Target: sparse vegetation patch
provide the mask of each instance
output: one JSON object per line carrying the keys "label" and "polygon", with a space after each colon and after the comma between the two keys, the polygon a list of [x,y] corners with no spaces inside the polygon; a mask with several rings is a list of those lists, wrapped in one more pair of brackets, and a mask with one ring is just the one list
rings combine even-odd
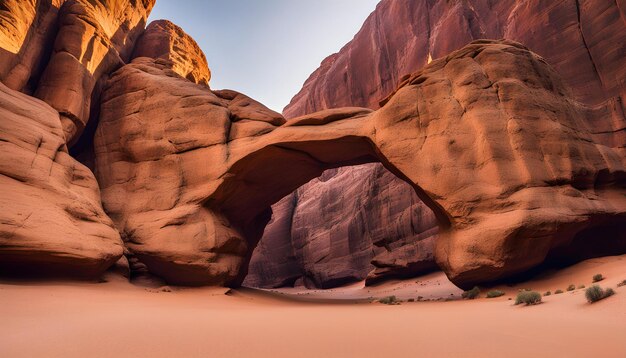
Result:
{"label": "sparse vegetation patch", "polygon": [[597,285],[594,285],[586,289],[585,294],[586,298],[589,303],[593,303],[613,295],[615,293],[613,289],[609,288],[605,290],[601,288],[601,287]]}
{"label": "sparse vegetation patch", "polygon": [[380,299],[379,300],[380,303],[390,305],[399,305],[400,303],[399,299],[398,301],[395,295],[391,295]]}
{"label": "sparse vegetation patch", "polygon": [[523,292],[519,292],[516,298],[515,305],[523,304],[528,305],[533,305],[537,304],[541,302],[541,296],[538,292],[532,291],[521,291]]}
{"label": "sparse vegetation patch", "polygon": [[603,275],[601,274],[597,274],[593,276],[593,283],[598,282],[604,279]]}
{"label": "sparse vegetation patch", "polygon": [[473,299],[477,298],[480,294],[480,289],[476,286],[470,290],[466,291],[462,293],[462,298],[467,299]]}
{"label": "sparse vegetation patch", "polygon": [[502,296],[506,293],[500,290],[492,290],[488,292],[487,291],[486,297],[489,298],[493,298]]}

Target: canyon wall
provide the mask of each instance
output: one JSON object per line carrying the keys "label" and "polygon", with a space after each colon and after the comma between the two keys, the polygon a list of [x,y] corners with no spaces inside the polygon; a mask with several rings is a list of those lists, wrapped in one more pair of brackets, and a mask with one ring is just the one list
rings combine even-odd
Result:
{"label": "canyon wall", "polygon": [[[504,38],[518,41],[542,56],[559,72],[577,100],[587,105],[586,126],[595,138],[626,156],[626,121],[625,117],[626,83],[626,2],[585,0],[527,1],[454,0],[450,1],[419,0],[382,0],[354,38],[337,53],[327,57],[305,82],[301,90],[284,110],[285,117],[290,118],[328,108],[343,106],[360,106],[374,109],[408,74],[421,68],[434,59],[443,57],[473,40],[483,38]],[[426,232],[433,241],[437,230],[433,217],[418,199],[412,188],[390,173],[379,174],[384,171],[380,165],[371,165],[365,168],[343,168],[328,174],[324,180],[313,180],[275,206],[273,220],[268,226],[257,253],[253,256],[251,273],[246,284],[270,287],[282,285],[286,278],[302,277],[320,287],[362,279],[382,271],[377,256],[380,251],[375,243],[381,241],[418,245]],[[350,245],[349,235],[335,235],[338,220],[343,222],[340,227],[368,227],[368,234],[358,233],[370,244]],[[299,198],[313,198],[322,193],[331,193],[340,204],[330,207]],[[333,244],[323,245],[325,256],[311,256],[306,253],[311,246],[320,251],[319,240],[324,237]],[[417,274],[422,270],[409,270],[409,262],[383,272],[393,277],[394,271]],[[402,250],[385,250],[385,255],[402,262],[406,256]],[[378,181],[379,190],[373,193],[362,187],[362,182]],[[311,233],[311,227],[305,223],[316,222],[314,237],[302,242],[302,238]],[[266,241],[282,248],[276,253],[264,249]],[[380,203],[367,206],[368,211],[376,214],[364,217],[365,202]],[[285,251],[294,253],[286,258],[281,255]],[[428,252],[426,241],[421,246]],[[332,282],[319,277],[332,277]],[[385,230],[371,231],[382,226]],[[349,263],[347,267],[337,262]]]}

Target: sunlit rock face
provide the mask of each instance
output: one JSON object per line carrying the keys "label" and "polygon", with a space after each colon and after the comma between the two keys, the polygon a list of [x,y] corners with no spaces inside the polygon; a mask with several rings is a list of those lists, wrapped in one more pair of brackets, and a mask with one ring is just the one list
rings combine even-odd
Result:
{"label": "sunlit rock face", "polygon": [[[623,11],[615,2],[579,1],[567,0],[546,2],[538,0],[521,2],[512,0],[496,1],[434,1],[382,0],[352,41],[338,52],[326,58],[284,110],[285,117],[290,118],[328,108],[343,106],[379,107],[379,101],[393,90],[404,76],[421,68],[434,59],[442,57],[478,38],[505,38],[518,41],[545,58],[557,71],[572,90],[575,99],[587,105],[585,121],[594,138],[625,155],[626,127],[624,114],[625,88],[626,66],[623,59],[626,54],[626,26],[623,20]],[[397,234],[377,236],[381,232],[370,234],[366,239],[407,242],[415,246],[425,233],[431,233],[434,241],[437,229],[432,220],[424,219],[419,215],[427,209],[419,201],[412,188],[393,176],[387,175],[376,179],[381,167],[371,166],[369,174],[359,170],[352,175],[345,173],[356,169],[344,168],[334,172],[345,180],[314,181],[304,186],[274,209],[274,218],[266,230],[262,242],[280,242],[282,246],[290,246],[295,253],[289,260],[261,249],[253,258],[250,285],[273,286],[295,275],[344,277],[344,281],[363,278],[382,262],[377,259],[371,260],[377,249],[375,245],[354,247],[349,245],[347,235],[337,247],[350,247],[336,252],[328,246],[329,255],[313,263],[304,259],[298,252],[304,245],[294,239],[303,237],[308,228],[297,226],[299,207],[299,197],[310,197],[320,192],[350,193],[357,196],[338,196],[336,200],[353,202],[315,213],[307,220],[319,222],[315,232],[332,235],[336,215],[348,221],[360,220],[362,208],[357,204],[368,201],[377,202],[396,208],[384,218],[384,207],[369,207],[383,214],[367,224],[370,229],[384,226]],[[390,250],[384,255],[400,264],[383,271],[390,274],[407,272],[408,264],[402,264],[406,251]],[[353,190],[364,180],[380,180],[379,186],[384,189],[376,193]],[[335,264],[334,260],[341,257],[344,262],[351,262],[350,269]],[[276,262],[290,271],[275,271]],[[323,287],[331,283],[316,279]],[[413,230],[407,230],[409,222]]]}
{"label": "sunlit rock face", "polygon": [[4,0],[0,9],[0,80],[9,88],[27,93],[32,94],[36,88],[41,73],[45,67],[47,58],[50,54],[58,26],[57,24],[58,12],[63,0],[54,1],[50,0]]}
{"label": "sunlit rock face", "polygon": [[178,26],[167,20],[158,20],[150,23],[138,41],[132,57],[147,57],[172,61],[172,68],[175,72],[191,81],[199,84],[203,84],[208,86],[211,76],[206,57],[195,41]]}
{"label": "sunlit rock face", "polygon": [[43,100],[61,113],[61,118],[68,143],[73,144],[83,131],[89,120],[92,97],[97,97],[96,84],[100,78],[123,65],[130,57],[136,40],[143,30],[154,1],[110,0],[93,1],[81,0],[66,0],[59,9],[57,21],[58,29],[50,58],[35,90],[35,96]]}

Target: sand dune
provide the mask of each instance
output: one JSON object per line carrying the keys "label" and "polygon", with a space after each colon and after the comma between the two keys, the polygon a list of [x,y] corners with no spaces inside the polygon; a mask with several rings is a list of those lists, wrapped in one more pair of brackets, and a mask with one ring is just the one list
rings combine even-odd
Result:
{"label": "sand dune", "polygon": [[[226,289],[209,289],[171,288],[156,289],[134,286],[117,277],[100,284],[67,282],[43,283],[0,283],[0,356],[5,357],[344,357],[414,357],[418,356],[457,357],[587,357],[591,356],[626,357],[626,286],[616,288],[618,282],[626,279],[626,255],[589,260],[512,287],[498,287],[508,292],[505,296],[493,299],[409,302],[394,306],[367,302],[369,297],[381,297],[392,294],[404,299],[421,295],[426,299],[456,298],[460,292],[439,273],[408,281],[399,281],[371,288],[363,288],[359,285],[333,290],[306,291],[294,289],[273,292],[247,289],[234,290],[226,295]],[[510,300],[521,286],[542,291],[564,289],[570,284],[589,286],[594,273],[602,273],[606,278],[599,285],[615,288],[617,294],[593,305],[586,303],[583,289],[545,297],[542,304],[529,307],[514,306]]]}

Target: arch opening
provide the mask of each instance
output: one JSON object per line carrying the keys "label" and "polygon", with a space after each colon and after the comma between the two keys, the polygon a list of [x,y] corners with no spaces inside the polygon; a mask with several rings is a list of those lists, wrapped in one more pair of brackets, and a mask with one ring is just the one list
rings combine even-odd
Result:
{"label": "arch opening", "polygon": [[[251,152],[234,163],[213,196],[204,205],[227,218],[230,226],[240,233],[246,242],[246,255],[241,265],[238,276],[228,285],[239,286],[247,276],[250,260],[272,216],[272,206],[312,180],[317,180],[327,171],[377,164],[378,171],[405,187],[403,193],[409,193],[414,204],[433,222],[437,232],[450,226],[450,222],[443,209],[420,188],[386,160],[368,136],[348,135],[326,140],[285,141],[271,144]],[[410,238],[400,235],[385,238],[355,237],[353,233],[346,232],[347,237],[334,233],[335,240],[346,240],[353,245],[370,246],[370,252],[359,257],[361,269],[351,273],[320,279],[309,280],[311,286],[324,287],[336,286],[351,281],[368,278],[371,284],[385,277],[410,277],[417,273],[431,271],[437,268],[434,257],[433,242],[409,242]],[[393,246],[405,249],[404,260],[417,251],[424,249],[426,258],[400,267],[393,263]],[[411,227],[412,232],[404,236],[419,236],[418,227]],[[414,226],[417,218],[407,218]],[[284,284],[294,284],[288,278]],[[368,277],[369,270],[376,273]]]}
{"label": "arch opening", "polygon": [[272,207],[273,215],[252,255],[243,286],[261,288],[300,287],[328,289],[362,281],[367,285],[372,285],[388,279],[401,279],[419,276],[438,269],[434,256],[434,244],[439,228],[439,222],[433,212],[419,198],[412,186],[396,176],[379,163],[368,163],[354,166],[347,166],[324,171],[320,177],[313,179],[285,197]]}

